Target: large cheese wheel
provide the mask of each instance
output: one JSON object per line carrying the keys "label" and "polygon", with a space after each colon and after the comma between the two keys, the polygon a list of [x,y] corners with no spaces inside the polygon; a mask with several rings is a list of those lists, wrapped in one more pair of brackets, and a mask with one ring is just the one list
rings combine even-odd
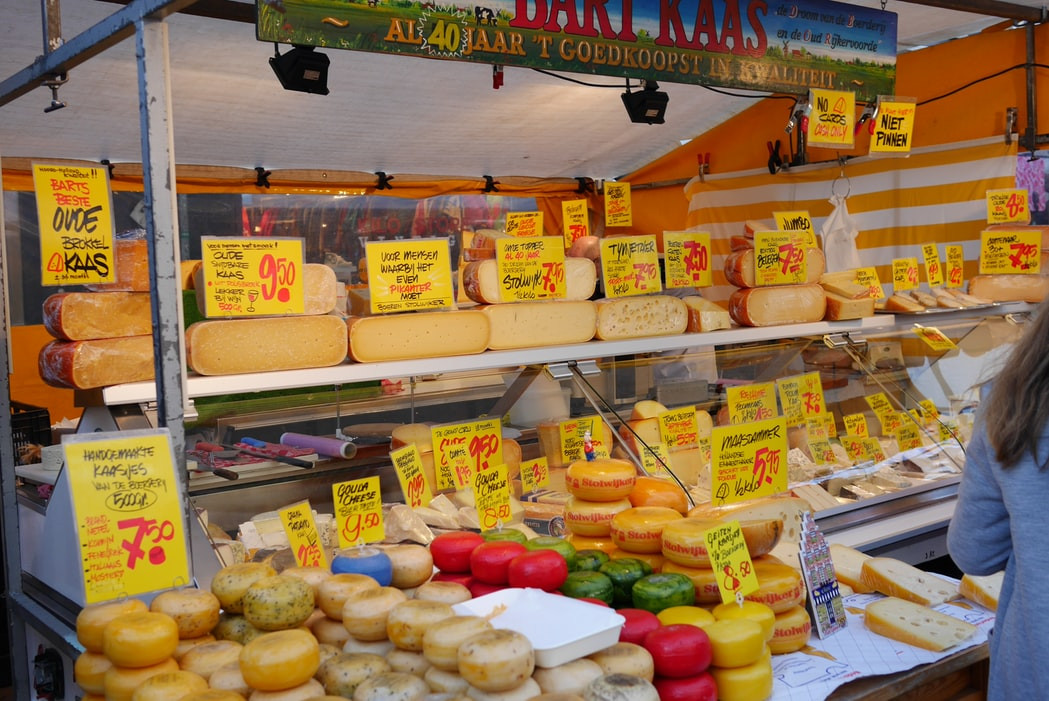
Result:
{"label": "large cheese wheel", "polygon": [[459,582],[430,580],[415,588],[413,598],[417,600],[437,601],[449,604],[454,604],[469,600],[472,596],[468,588]]}
{"label": "large cheese wheel", "polygon": [[604,674],[611,674],[615,673],[632,675],[651,681],[654,676],[654,661],[650,652],[641,645],[629,642],[621,641],[587,656],[603,668]]}
{"label": "large cheese wheel", "polygon": [[138,599],[125,599],[121,600],[87,605],[79,613],[76,618],[75,625],[77,638],[87,651],[98,653],[102,653],[102,636],[106,625],[115,618],[123,614],[147,611],[148,607],[144,602]]}
{"label": "large cheese wheel", "polygon": [[242,599],[243,614],[250,623],[261,630],[280,630],[299,626],[307,620],[315,609],[315,595],[312,585],[300,578],[275,575],[257,580],[248,587]]}
{"label": "large cheese wheel", "polygon": [[660,701],[658,691],[651,681],[631,675],[613,673],[604,675],[590,682],[583,692],[583,701]]}
{"label": "large cheese wheel", "polygon": [[209,679],[215,671],[233,662],[238,661],[243,645],[235,641],[229,640],[220,640],[199,645],[186,652],[180,661],[180,668],[196,673],[205,679]]}
{"label": "large cheese wheel", "polygon": [[662,572],[666,559],[661,553],[643,553],[626,551],[619,548],[615,548],[607,553],[611,560],[622,559],[626,558],[638,560],[648,565],[653,574]]}
{"label": "large cheese wheel", "polygon": [[168,658],[160,662],[149,666],[132,668],[114,665],[105,672],[104,679],[104,694],[107,701],[130,701],[136,689],[151,677],[163,674],[167,674],[179,671],[179,667],[173,658]]}
{"label": "large cheese wheel", "polygon": [[421,652],[396,647],[386,654],[386,660],[393,671],[410,673],[418,677],[423,677],[425,673],[432,665]]}
{"label": "large cheese wheel", "polygon": [[494,304],[483,307],[482,311],[488,317],[490,326],[489,350],[504,350],[579,343],[585,343],[595,336],[597,324],[597,309],[593,302],[585,300],[562,300],[508,304]]}
{"label": "large cheese wheel", "polygon": [[150,294],[140,292],[72,292],[54,294],[45,299],[42,310],[43,323],[48,332],[56,338],[67,340],[82,340],[145,335],[152,334],[152,324]]}
{"label": "large cheese wheel", "polygon": [[305,316],[200,321],[191,325],[185,332],[186,359],[190,368],[201,375],[226,375],[334,366],[345,361],[347,353],[346,325],[341,318],[331,315]]}
{"label": "large cheese wheel", "polygon": [[341,648],[351,636],[340,620],[335,620],[330,618],[325,616],[314,621],[310,628],[312,633],[317,639],[319,643],[332,645]]}
{"label": "large cheese wheel", "polygon": [[422,652],[427,659],[433,666],[446,671],[458,671],[458,649],[461,644],[475,635],[492,629],[492,626],[487,619],[478,616],[460,615],[443,619],[429,626],[424,634]]}
{"label": "large cheese wheel", "polygon": [[216,689],[210,689],[206,691],[193,692],[181,698],[179,701],[244,701],[246,697],[236,691]]}
{"label": "large cheese wheel", "polygon": [[566,490],[576,498],[588,501],[603,502],[617,501],[628,497],[634,486],[636,479],[636,469],[632,462],[612,458],[599,458],[591,461],[583,460],[574,461],[567,469],[564,476]]}
{"label": "large cheese wheel", "polygon": [[333,575],[329,568],[314,566],[304,567],[300,566],[286,568],[280,571],[280,575],[294,577],[301,579],[309,583],[316,596],[321,583]]}
{"label": "large cheese wheel", "polygon": [[406,593],[393,587],[385,586],[383,587],[361,589],[349,595],[344,602],[341,619],[343,624],[352,636],[360,640],[369,641],[376,641],[387,639],[387,621],[390,613],[394,607],[407,600]]}
{"label": "large cheese wheel", "polygon": [[310,679],[301,684],[288,689],[274,690],[253,690],[248,701],[312,701],[324,696],[324,688],[316,679]]}
{"label": "large cheese wheel", "polygon": [[637,553],[660,553],[662,549],[662,531],[667,524],[684,518],[679,512],[668,507],[632,507],[615,515],[611,523],[611,538],[619,549]]}
{"label": "large cheese wheel", "polygon": [[[301,270],[301,279],[304,296],[304,315],[327,315],[335,309],[339,284],[334,271],[330,266],[318,263],[303,263]],[[203,265],[194,270],[193,288],[195,292],[197,308],[202,316],[206,315],[206,303],[208,291],[203,282]],[[220,286],[222,281],[214,281],[214,286]]]}
{"label": "large cheese wheel", "polygon": [[315,638],[307,631],[300,629],[269,632],[251,641],[240,652],[239,659],[244,680],[253,688],[266,691],[289,689],[304,683],[313,677],[319,666],[319,647]]}
{"label": "large cheese wheel", "polygon": [[689,509],[688,497],[683,489],[672,480],[659,477],[639,476],[628,498],[632,506],[662,506],[672,508],[685,515]]}
{"label": "large cheese wheel", "polygon": [[384,316],[361,317],[348,319],[349,351],[351,358],[358,362],[371,362],[453,356],[481,353],[488,348],[490,330],[488,317],[479,310],[448,310],[450,311],[417,312]]}
{"label": "large cheese wheel", "polygon": [[826,307],[825,291],[819,284],[807,284],[739,289],[732,294],[729,301],[729,312],[736,323],[744,326],[761,327],[785,324],[815,322],[823,319]]}
{"label": "large cheese wheel", "polygon": [[968,293],[972,296],[998,302],[1006,302],[1021,301],[1035,303],[1042,301],[1049,292],[1049,276],[1043,275],[1017,274],[996,274],[994,275],[977,275],[970,279],[968,286]]}
{"label": "large cheese wheel", "polygon": [[127,383],[151,380],[154,376],[153,339],[151,335],[76,341],[55,340],[45,345],[40,351],[38,358],[38,368],[40,376],[47,384],[60,388],[89,389]]}
{"label": "large cheese wheel", "polygon": [[632,507],[631,501],[627,499],[604,502],[588,501],[572,496],[565,505],[564,510],[565,525],[571,532],[586,536],[610,536],[611,522],[613,517],[618,513]]}
{"label": "large cheese wheel", "polygon": [[215,670],[211,675],[208,680],[209,687],[213,689],[232,691],[248,696],[251,692],[251,688],[243,678],[240,668],[239,659],[237,659]]}
{"label": "large cheese wheel", "polygon": [[223,612],[220,616],[220,621],[213,630],[214,637],[219,640],[231,640],[243,644],[264,633],[249,622],[240,614],[231,614]]}
{"label": "large cheese wheel", "polygon": [[681,565],[697,568],[710,568],[710,559],[705,538],[706,532],[721,525],[721,521],[697,518],[685,518],[666,524],[662,532],[662,540],[661,553],[669,560]]}
{"label": "large cheese wheel", "polygon": [[191,587],[181,589],[165,591],[155,597],[150,604],[150,610],[168,615],[176,622],[180,639],[194,639],[209,634],[219,620],[221,604],[218,599],[211,591]]}
{"label": "large cheese wheel", "polygon": [[709,671],[716,682],[719,701],[763,701],[772,695],[773,687],[773,675],[770,654],[763,654],[759,660],[749,665],[732,668],[711,667]]}
{"label": "large cheese wheel", "polygon": [[436,693],[461,694],[467,690],[469,683],[465,680],[456,672],[447,671],[431,665],[424,673],[423,678],[430,688],[431,692]]}
{"label": "large cheese wheel", "polygon": [[688,310],[684,302],[675,297],[664,295],[648,295],[598,299],[598,323],[596,337],[601,340],[618,340],[634,338],[681,334],[686,331],[688,322]]}
{"label": "large cheese wheel", "polygon": [[[463,290],[470,299],[478,303],[491,304],[498,304],[502,302],[500,291],[501,287],[497,264],[494,259],[469,262],[462,268]],[[564,263],[566,288],[564,300],[573,301],[587,300],[592,297],[596,288],[597,270],[594,262],[586,258],[574,257],[566,257]]]}
{"label": "large cheese wheel", "polygon": [[249,586],[259,579],[278,574],[269,564],[254,562],[246,562],[223,567],[212,579],[210,589],[220,601],[223,611],[227,613],[243,613],[242,599]]}
{"label": "large cheese wheel", "polygon": [[411,651],[423,651],[424,636],[429,627],[442,620],[453,617],[455,613],[451,605],[439,602],[420,600],[407,600],[398,604],[391,609],[387,617],[386,626],[387,637],[400,649]]}
{"label": "large cheese wheel", "polygon": [[391,586],[401,589],[411,589],[421,585],[429,580],[433,573],[433,559],[428,548],[423,545],[412,543],[404,543],[383,547],[383,551],[390,558],[393,568]]}
{"label": "large cheese wheel", "polygon": [[[724,261],[724,273],[729,283],[739,288],[752,288],[758,286],[755,271],[755,252],[753,248],[743,248],[732,252]],[[805,248],[806,268],[806,278],[800,283],[805,284],[817,283],[825,270],[825,258],[822,252],[817,248]]]}
{"label": "large cheese wheel", "polygon": [[184,670],[178,670],[159,674],[152,676],[135,689],[132,695],[132,701],[169,701],[193,692],[208,690],[209,686],[208,682],[198,675]]}
{"label": "large cheese wheel", "polygon": [[401,701],[423,701],[429,693],[429,686],[420,678],[408,673],[390,671],[377,675],[366,680],[357,687],[353,697],[355,701],[387,701],[394,699]]}
{"label": "large cheese wheel", "polygon": [[379,588],[379,584],[372,578],[365,575],[353,573],[340,573],[325,579],[318,587],[316,605],[323,610],[328,617],[338,621],[342,621],[342,612],[346,599],[352,594],[363,589]]}
{"label": "large cheese wheel", "polygon": [[192,648],[205,643],[216,641],[214,635],[209,634],[194,638],[180,639],[173,657],[178,661]]}
{"label": "large cheese wheel", "polygon": [[109,622],[103,631],[102,644],[102,651],[114,665],[131,668],[152,666],[172,657],[178,643],[178,627],[172,618],[164,614],[147,611],[121,615]]}
{"label": "large cheese wheel", "polygon": [[103,654],[89,651],[85,651],[78,656],[74,664],[74,680],[83,691],[93,694],[104,694],[104,677],[109,668],[113,666],[112,662]]}
{"label": "large cheese wheel", "polygon": [[773,654],[784,654],[799,650],[807,644],[811,631],[811,620],[808,613],[803,606],[798,605],[777,614],[772,638],[768,641],[768,645]]}
{"label": "large cheese wheel", "polygon": [[778,614],[802,603],[805,597],[805,590],[804,583],[799,572],[792,567],[779,563],[754,559],[754,572],[759,584],[759,590],[744,597],[749,600],[765,604]]}
{"label": "large cheese wheel", "polygon": [[586,658],[578,658],[553,667],[534,669],[533,678],[538,684],[543,693],[582,693],[588,683],[606,673],[596,661]]}
{"label": "large cheese wheel", "polygon": [[472,686],[488,692],[508,691],[522,685],[532,674],[535,669],[534,650],[530,641],[523,634],[507,629],[496,629],[479,633],[465,640],[459,647],[457,654],[459,674]]}
{"label": "large cheese wheel", "polygon": [[368,653],[341,653],[322,663],[316,674],[316,678],[321,682],[327,694],[352,698],[354,692],[359,685],[369,678],[392,670],[386,660],[381,656]]}
{"label": "large cheese wheel", "polygon": [[609,554],[619,549],[612,540],[610,536],[606,537],[596,536],[585,536],[571,532],[568,532],[563,538],[574,546],[577,551],[586,550],[597,550]]}

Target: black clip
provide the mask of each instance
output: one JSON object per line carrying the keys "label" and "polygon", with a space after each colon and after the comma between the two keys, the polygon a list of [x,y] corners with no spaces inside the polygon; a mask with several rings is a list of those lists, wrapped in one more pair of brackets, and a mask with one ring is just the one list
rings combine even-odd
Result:
{"label": "black clip", "polygon": [[575,193],[581,194],[585,194],[589,192],[593,192],[595,188],[593,180],[587,177],[578,176],[575,178],[579,184]]}
{"label": "black clip", "polygon": [[378,179],[377,190],[393,189],[390,183],[394,178],[394,176],[389,176],[385,171],[379,171],[375,173]]}
{"label": "black clip", "polygon": [[108,174],[111,180],[112,179],[115,167],[113,163],[108,159],[101,159],[100,162],[101,164],[106,166],[108,170]]}
{"label": "black clip", "polygon": [[484,175],[485,182],[486,182],[484,190],[485,193],[496,192],[500,191],[496,186],[498,183],[494,180],[493,176],[488,175]]}
{"label": "black clip", "polygon": [[262,187],[269,188],[270,184],[268,179],[272,172],[267,170],[263,167],[254,167],[257,174],[257,178],[255,183],[256,187]]}

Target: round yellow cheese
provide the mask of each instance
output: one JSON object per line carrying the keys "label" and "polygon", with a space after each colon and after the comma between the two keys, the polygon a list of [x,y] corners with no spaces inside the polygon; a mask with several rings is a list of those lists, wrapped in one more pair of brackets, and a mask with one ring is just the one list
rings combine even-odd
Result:
{"label": "round yellow cheese", "polygon": [[479,616],[462,615],[446,618],[429,626],[424,634],[422,651],[427,660],[434,666],[445,671],[458,672],[458,661],[457,654],[459,646],[468,639],[482,632],[491,630],[492,626],[488,620]]}
{"label": "round yellow cheese", "polygon": [[354,573],[338,573],[322,581],[318,587],[316,605],[322,609],[329,618],[341,621],[343,606],[347,597],[354,592],[364,589],[372,589],[380,587],[378,582],[373,578],[366,575]]}
{"label": "round yellow cheese", "polygon": [[585,658],[578,658],[553,667],[535,669],[532,677],[538,684],[543,693],[574,693],[581,694],[589,682],[606,673],[596,661]]}
{"label": "round yellow cheese", "polygon": [[268,564],[256,562],[246,562],[223,567],[213,578],[211,584],[211,590],[218,598],[224,611],[228,613],[242,613],[242,597],[250,585],[260,578],[277,575],[276,570]]}
{"label": "round yellow cheese", "polygon": [[376,641],[388,638],[386,625],[390,613],[395,606],[407,601],[407,596],[401,590],[388,586],[362,589],[348,596],[344,603],[341,618],[343,624],[352,637],[366,641]]}
{"label": "round yellow cheese", "polygon": [[321,664],[316,674],[316,678],[323,684],[326,693],[347,698],[352,698],[357,686],[369,678],[392,670],[389,664],[382,656],[368,653],[340,653]]}
{"label": "round yellow cheese", "polygon": [[178,636],[180,640],[198,638],[210,633],[219,620],[221,606],[219,600],[212,592],[192,587],[166,591],[155,597],[150,604],[150,610],[170,616],[178,626]]}
{"label": "round yellow cheese", "polygon": [[106,671],[104,681],[105,698],[109,701],[131,701],[134,691],[147,680],[153,676],[179,671],[179,666],[172,657],[161,662],[148,666],[135,668],[121,667],[115,665]]}
{"label": "round yellow cheese", "polygon": [[503,691],[486,691],[473,686],[468,686],[465,696],[472,701],[532,701],[542,693],[539,685],[533,678],[527,678],[519,686]]}
{"label": "round yellow cheese", "polygon": [[243,647],[240,643],[230,640],[220,640],[199,645],[186,652],[180,661],[180,668],[194,672],[209,681],[215,671],[231,662],[239,660],[239,656]]}
{"label": "round yellow cheese", "polygon": [[700,568],[710,568],[710,560],[705,539],[706,532],[721,525],[720,521],[697,518],[684,518],[666,524],[662,532],[661,552],[668,560],[684,566]]}
{"label": "round yellow cheese", "polygon": [[702,628],[714,623],[716,619],[711,612],[697,606],[682,605],[669,607],[656,614],[658,618],[663,625],[681,624],[687,624]]}
{"label": "round yellow cheese", "polygon": [[585,536],[594,536],[601,537],[610,535],[611,523],[613,517],[618,513],[632,507],[629,499],[621,499],[613,501],[598,502],[585,500],[572,496],[565,505],[564,510],[565,527],[573,533]]}
{"label": "round yellow cheese", "polygon": [[723,619],[714,621],[703,628],[710,640],[712,651],[712,665],[725,668],[748,666],[759,660],[765,648],[764,633],[760,624],[754,621],[745,619]]}
{"label": "round yellow cheese", "polygon": [[788,610],[802,603],[805,597],[805,590],[802,578],[798,571],[787,565],[759,560],[754,560],[754,572],[759,582],[759,590],[744,597],[748,600],[765,604],[777,614]]}
{"label": "round yellow cheese", "polygon": [[234,661],[220,667],[213,672],[208,680],[209,687],[213,689],[223,690],[236,692],[248,697],[252,690],[244,679],[240,669],[239,658]]}
{"label": "round yellow cheese", "polygon": [[383,657],[396,648],[391,640],[385,639],[377,641],[362,641],[350,636],[343,645],[342,652],[359,652],[379,655]]}
{"label": "round yellow cheese", "polygon": [[668,507],[650,506],[652,507],[633,507],[616,514],[611,521],[611,539],[619,549],[634,553],[662,553],[662,531],[668,523],[685,519],[680,513]]}
{"label": "round yellow cheese", "polygon": [[208,682],[198,675],[184,670],[178,670],[159,674],[152,676],[135,689],[132,695],[132,701],[167,701],[178,698],[192,692],[203,691],[209,688]]}
{"label": "round yellow cheese", "polygon": [[636,469],[632,462],[613,458],[599,458],[592,461],[578,460],[570,464],[564,475],[566,489],[571,495],[584,500],[601,502],[616,501],[628,497],[634,486],[636,478]]}
{"label": "round yellow cheese", "polygon": [[341,648],[351,636],[341,621],[331,619],[326,616],[315,620],[310,628],[319,643],[332,645]]}
{"label": "round yellow cheese", "polygon": [[115,601],[88,605],[83,608],[77,616],[75,624],[78,641],[89,651],[98,653],[102,653],[102,634],[105,627],[109,622],[118,616],[128,613],[148,611],[148,607],[144,602],[138,599],[126,599],[119,601]]}
{"label": "round yellow cheese", "polygon": [[732,668],[722,668],[711,666],[708,670],[714,678],[717,686],[718,696],[719,701],[763,701],[772,695],[773,687],[773,680],[771,658],[767,646],[759,659],[750,665]]}
{"label": "round yellow cheese", "polygon": [[487,692],[509,691],[523,684],[534,672],[534,650],[528,638],[515,631],[504,629],[495,629],[479,633],[469,638],[458,647],[457,657],[459,674],[472,686]]}
{"label": "round yellow cheese", "polygon": [[241,614],[233,614],[221,613],[219,622],[213,630],[214,638],[221,640],[232,640],[241,644],[245,644],[264,632],[254,626]]}
{"label": "round yellow cheese", "polygon": [[712,611],[715,618],[719,620],[746,619],[756,621],[762,628],[765,641],[771,640],[774,630],[776,615],[767,605],[752,601],[745,600],[739,603],[733,602],[719,604]]}
{"label": "round yellow cheese", "polygon": [[447,581],[428,581],[416,588],[413,597],[417,600],[435,601],[453,605],[473,598],[469,589],[459,582]]}
{"label": "round yellow cheese", "polygon": [[172,618],[164,614],[145,611],[136,613],[125,614],[110,621],[103,630],[102,651],[114,665],[131,668],[152,666],[172,657],[178,645],[178,626]]}
{"label": "round yellow cheese", "polygon": [[313,588],[305,579],[276,575],[261,578],[252,583],[243,594],[241,603],[244,617],[256,628],[267,631],[280,630],[297,627],[306,621],[315,610],[315,597]]}
{"label": "round yellow cheese", "polygon": [[194,647],[201,644],[215,641],[216,638],[213,635],[209,634],[194,638],[184,639],[180,639],[173,656],[177,661],[181,660],[185,653]]}
{"label": "round yellow cheese", "polygon": [[417,651],[395,648],[387,653],[386,660],[392,671],[409,673],[419,677],[423,677],[425,673],[432,665],[425,657],[421,651]]}
{"label": "round yellow cheese", "polygon": [[799,605],[776,615],[774,631],[768,645],[773,654],[784,654],[799,650],[807,644],[811,631],[811,620],[805,608]]}
{"label": "round yellow cheese", "polygon": [[314,675],[319,666],[319,645],[310,632],[300,629],[291,629],[266,633],[256,638],[244,646],[239,655],[241,670],[245,680],[252,688],[265,691],[289,689],[304,683]]}
{"label": "round yellow cheese", "polygon": [[423,701],[429,693],[429,688],[425,681],[411,674],[398,672],[386,672],[367,679],[358,686],[353,697],[354,701],[387,701],[394,699],[401,701]]}
{"label": "round yellow cheese", "polygon": [[446,671],[434,666],[430,666],[424,674],[423,678],[433,693],[460,694],[466,691],[469,685],[457,672]]}
{"label": "round yellow cheese", "polygon": [[722,599],[715,574],[710,568],[701,568],[687,567],[668,560],[663,563],[662,573],[679,573],[688,577],[693,583],[696,594],[696,605],[707,605],[721,603]]}
{"label": "round yellow cheese", "polygon": [[421,585],[429,580],[433,573],[433,560],[429,550],[426,546],[412,543],[402,543],[381,548],[390,558],[393,568],[391,586],[401,589],[410,589]]}
{"label": "round yellow cheese", "polygon": [[246,697],[234,691],[214,689],[210,689],[205,691],[191,693],[178,700],[180,701],[245,701]]}
{"label": "round yellow cheese", "polygon": [[74,665],[74,679],[78,686],[84,691],[91,694],[104,694],[104,677],[106,672],[113,665],[106,656],[100,653],[86,651],[77,656]]}
{"label": "round yellow cheese", "polygon": [[321,583],[334,575],[328,568],[316,566],[296,566],[286,568],[281,571],[279,575],[294,577],[304,580],[313,588],[315,595],[318,593]]}
{"label": "round yellow cheese", "polygon": [[611,537],[589,536],[584,536],[570,531],[565,534],[564,539],[573,545],[577,551],[591,549],[609,553],[617,549],[616,545],[611,539]]}
{"label": "round yellow cheese", "polygon": [[292,688],[280,690],[256,690],[251,693],[248,701],[306,701],[324,695],[324,688],[316,679],[309,679],[304,683]]}
{"label": "round yellow cheese", "polygon": [[640,645],[633,643],[621,641],[589,655],[588,658],[594,661],[602,667],[604,674],[623,674],[635,676],[651,681],[654,676],[654,661],[647,649]]}
{"label": "round yellow cheese", "polygon": [[433,624],[456,615],[452,606],[445,603],[421,600],[406,600],[391,608],[387,618],[386,629],[387,636],[399,649],[411,651],[421,651],[423,647],[423,638],[426,631]]}

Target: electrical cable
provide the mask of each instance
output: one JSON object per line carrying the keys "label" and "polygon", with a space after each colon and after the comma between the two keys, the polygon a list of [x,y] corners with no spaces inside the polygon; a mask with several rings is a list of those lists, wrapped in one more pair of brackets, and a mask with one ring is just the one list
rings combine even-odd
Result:
{"label": "electrical cable", "polygon": [[973,80],[968,83],[941,95],[917,102],[917,106],[923,106],[956,94],[973,86],[981,82],[995,78],[1017,69],[1032,67],[1039,68],[1049,68],[1049,64],[1033,63],[1024,63],[1014,65],[992,74]]}

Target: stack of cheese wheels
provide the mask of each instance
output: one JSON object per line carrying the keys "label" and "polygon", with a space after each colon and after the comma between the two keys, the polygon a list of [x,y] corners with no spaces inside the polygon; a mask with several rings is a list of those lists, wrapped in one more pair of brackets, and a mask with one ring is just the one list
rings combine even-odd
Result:
{"label": "stack of cheese wheels", "polygon": [[712,659],[709,671],[716,681],[719,701],[760,701],[771,696],[773,689],[771,654],[762,625],[755,621],[745,618],[722,618],[703,627],[711,641]]}
{"label": "stack of cheese wheels", "polygon": [[151,677],[178,672],[180,668],[173,656],[178,644],[178,626],[172,618],[164,614],[150,611],[139,611],[119,615],[108,622],[102,630],[102,653],[112,665],[103,674],[104,695],[108,701],[130,701],[135,690]]}
{"label": "stack of cheese wheels", "polygon": [[818,321],[823,319],[826,307],[826,296],[823,288],[817,284],[825,268],[825,258],[817,247],[805,247],[805,280],[799,284],[759,286],[757,277],[752,225],[746,228],[747,235],[725,260],[724,267],[725,276],[729,283],[739,288],[731,296],[729,302],[729,313],[736,323],[745,326],[758,327]]}
{"label": "stack of cheese wheels", "polygon": [[769,607],[776,615],[773,635],[768,644],[773,654],[783,654],[799,650],[807,644],[811,630],[811,621],[804,606],[805,594],[804,582],[799,572],[793,568],[783,564],[774,558],[754,558],[754,571],[759,583],[758,591],[746,596],[746,600],[760,603]]}
{"label": "stack of cheese wheels", "polygon": [[646,561],[654,572],[664,572],[665,558],[662,552],[662,535],[665,528],[685,518],[676,509],[662,506],[641,506],[630,508],[614,516],[611,525],[611,538],[617,549],[610,554],[611,557],[629,557]]}
{"label": "stack of cheese wheels", "polygon": [[600,549],[607,552],[615,547],[611,537],[611,526],[613,518],[620,513],[633,508],[628,498],[634,487],[637,476],[635,466],[630,462],[613,458],[600,458],[593,460],[576,460],[565,470],[565,487],[571,496],[565,506],[564,512],[565,526],[569,534],[568,539],[579,549]]}
{"label": "stack of cheese wheels", "polygon": [[[619,434],[635,455],[640,456],[647,445],[663,444],[669,456],[668,467],[682,484],[689,487],[709,481],[709,442],[713,427],[713,420],[708,411],[695,409],[696,430],[679,433],[669,441],[665,441],[660,426],[660,416],[668,412],[668,408],[655,400],[641,400],[635,404],[626,423],[619,428]],[[653,474],[673,479],[660,469]]]}

